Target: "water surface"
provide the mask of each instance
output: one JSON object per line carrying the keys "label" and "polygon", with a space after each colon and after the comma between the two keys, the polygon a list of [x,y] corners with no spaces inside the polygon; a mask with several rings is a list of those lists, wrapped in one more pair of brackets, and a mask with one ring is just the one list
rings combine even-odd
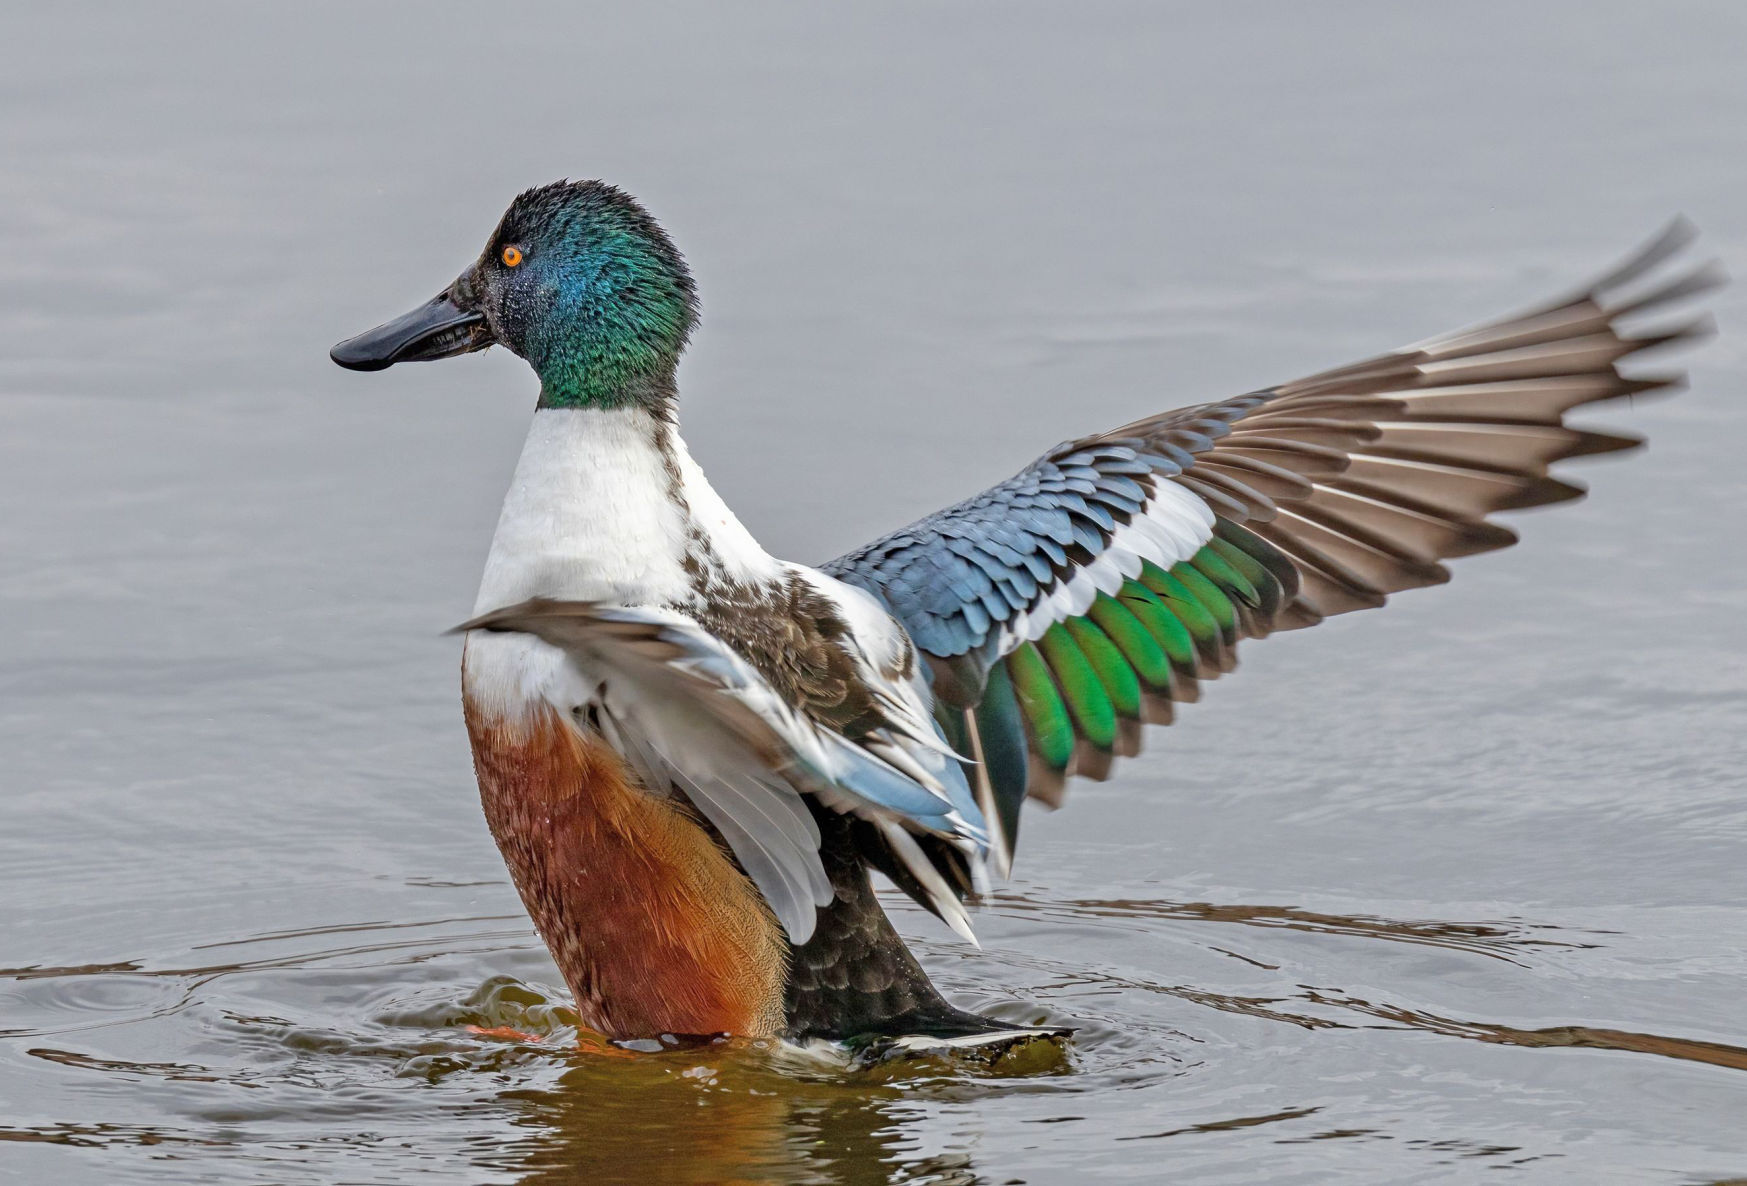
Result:
{"label": "water surface", "polygon": [[456,641],[533,399],[532,377],[503,352],[359,377],[326,362],[327,345],[429,296],[471,259],[514,190],[563,175],[609,177],[647,200],[699,272],[706,325],[682,372],[686,435],[723,492],[775,552],[818,561],[1003,476],[1058,439],[1352,359],[1561,291],[1683,209],[1724,259],[1747,260],[1747,86],[1739,69],[1747,12],[1722,4],[1493,6],[807,5],[618,7],[9,8],[0,18],[0,709],[0,1173],[27,1182],[1473,1182],[1707,1182],[1747,1175],[1747,795],[1747,540],[1741,296],[1715,301],[1725,333],[1696,358],[1691,393],[1594,417],[1649,433],[1650,452],[1587,467],[1590,501],[1519,519],[1523,547],[1459,564],[1454,585],[1262,644],[1109,784],[1076,786],[1063,812],[1028,815],[1017,875],[979,914],[980,954],[894,900],[932,973],[958,1004],[1080,1028],[1069,1065],[1000,1075],[932,1065],[866,1075],[752,1046],[619,1058],[572,1050],[560,979],[524,917],[479,815],[457,704]]}

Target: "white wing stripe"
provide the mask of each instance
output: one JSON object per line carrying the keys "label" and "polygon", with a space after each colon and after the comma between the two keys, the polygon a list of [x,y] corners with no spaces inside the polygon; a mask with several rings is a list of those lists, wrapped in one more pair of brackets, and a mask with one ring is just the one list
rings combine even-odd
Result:
{"label": "white wing stripe", "polygon": [[1115,595],[1126,580],[1138,577],[1145,561],[1167,569],[1193,557],[1212,537],[1214,514],[1201,498],[1174,483],[1161,481],[1143,510],[1113,532],[1107,546],[1091,562],[1044,595],[1028,611],[1002,628],[997,649],[1004,655],[1023,642],[1038,640],[1054,623],[1085,614],[1099,594]]}

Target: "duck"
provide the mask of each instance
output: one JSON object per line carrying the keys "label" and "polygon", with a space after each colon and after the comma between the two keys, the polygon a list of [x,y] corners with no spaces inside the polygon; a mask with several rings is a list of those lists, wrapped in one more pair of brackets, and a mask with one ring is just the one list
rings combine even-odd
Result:
{"label": "duck", "polygon": [[695,280],[674,241],[640,202],[608,182],[565,180],[525,190],[510,203],[477,259],[430,301],[331,348],[333,362],[359,372],[503,347],[525,360],[538,379],[538,402],[493,536],[472,617],[460,628],[463,713],[485,817],[520,897],[591,1031],[616,1041],[680,1035],[840,1041],[917,1036],[971,1042],[1014,1026],[953,1006],[931,981],[879,902],[874,872],[971,943],[975,900],[1011,871],[1025,802],[1059,805],[1070,778],[1105,779],[1207,682],[1234,670],[1239,643],[1383,605],[1391,594],[1448,581],[1447,560],[1505,548],[1518,538],[1496,514],[1574,500],[1584,493],[1555,463],[1638,447],[1640,437],[1567,424],[1571,411],[1681,387],[1681,372],[1622,373],[1622,361],[1701,338],[1710,324],[1685,312],[1655,328],[1644,322],[1723,283],[1716,264],[1686,264],[1693,228],[1679,221],[1591,285],[1524,312],[1249,393],[1152,414],[1054,446],[1009,479],[816,567],[770,556],[712,487],[679,434],[677,369],[700,314]]}

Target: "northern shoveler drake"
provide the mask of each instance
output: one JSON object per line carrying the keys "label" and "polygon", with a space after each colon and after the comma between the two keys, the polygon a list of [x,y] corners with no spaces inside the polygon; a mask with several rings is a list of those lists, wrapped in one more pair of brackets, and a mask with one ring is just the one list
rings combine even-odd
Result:
{"label": "northern shoveler drake", "polygon": [[1069,776],[1102,777],[1207,681],[1233,669],[1237,642],[1383,604],[1390,593],[1447,581],[1443,560],[1506,547],[1517,537],[1490,515],[1577,498],[1582,488],[1548,472],[1554,461],[1635,447],[1637,438],[1567,426],[1565,414],[1586,404],[1675,387],[1679,374],[1621,375],[1622,359],[1704,333],[1702,321],[1629,334],[1619,323],[1659,312],[1720,282],[1715,265],[1669,274],[1691,231],[1679,224],[1583,292],[1522,314],[1237,397],[1162,413],[1057,446],[1010,479],[815,569],[769,556],[711,487],[678,434],[676,365],[698,318],[693,277],[666,232],[633,198],[590,180],[542,185],[516,197],[476,261],[429,303],[332,349],[334,362],[359,371],[507,346],[539,375],[539,402],[500,518],[462,654],[464,709],[486,816],[517,887],[590,1028],[617,1039],[673,1034],[844,1038],[872,1034],[973,1035],[1011,1027],[954,1008],[940,996],[882,911],[868,876],[875,869],[969,940],[965,902],[1011,865],[1024,799],[1056,804]]}

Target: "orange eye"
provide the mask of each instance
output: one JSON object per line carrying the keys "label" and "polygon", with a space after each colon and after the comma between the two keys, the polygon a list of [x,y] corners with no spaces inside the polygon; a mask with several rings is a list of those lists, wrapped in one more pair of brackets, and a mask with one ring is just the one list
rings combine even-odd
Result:
{"label": "orange eye", "polygon": [[501,260],[505,266],[513,268],[522,263],[523,253],[518,247],[512,245],[503,247],[501,254]]}

